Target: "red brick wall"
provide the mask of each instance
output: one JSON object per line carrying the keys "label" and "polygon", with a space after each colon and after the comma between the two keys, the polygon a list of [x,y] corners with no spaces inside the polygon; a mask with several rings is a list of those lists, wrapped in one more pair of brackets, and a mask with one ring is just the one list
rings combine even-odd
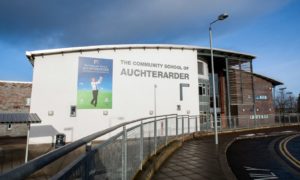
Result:
{"label": "red brick wall", "polygon": [[[0,112],[21,112],[25,113],[30,111],[30,106],[26,105],[26,99],[31,97],[31,93],[32,85],[31,83],[26,83],[8,82],[0,81]],[[0,124],[0,136],[25,136],[27,131],[27,126],[24,124],[13,124],[12,123],[10,131],[7,126],[7,125],[4,124]]]}
{"label": "red brick wall", "polygon": [[[253,109],[253,102],[252,79],[252,73],[236,70],[231,70],[230,75],[231,80],[230,82],[231,108],[231,112],[232,116],[239,116],[238,123],[237,125],[244,127],[247,127],[248,125],[253,126],[255,125],[253,114],[254,114]],[[262,78],[257,76],[253,76],[255,96],[267,96],[267,99],[255,100],[256,109],[257,121],[263,124],[272,123],[274,122],[274,116],[270,115],[275,113],[273,105],[272,92],[272,83]],[[224,105],[223,109],[225,110],[226,108]]]}
{"label": "red brick wall", "polygon": [[[274,117],[269,114],[274,114],[272,91],[272,84],[268,81],[262,78],[255,76],[254,77],[254,83],[255,99],[257,95],[258,96],[267,96],[267,99],[265,99],[255,100],[257,120],[258,124],[262,124],[273,123],[274,121]],[[251,120],[250,115],[254,115],[253,109],[253,105],[249,104],[253,100],[252,96],[253,96],[251,88],[247,88],[244,92],[243,90],[244,96],[243,94],[244,99],[249,99],[248,103],[246,103],[237,107],[238,115],[240,116],[244,116],[245,118],[239,120],[240,125],[243,126],[249,126],[247,125],[254,126],[255,124],[253,117]],[[250,73],[246,75],[250,76]]]}
{"label": "red brick wall", "polygon": [[30,83],[14,83],[4,82],[0,82],[0,111],[3,112],[29,112],[29,106],[26,106],[26,98],[30,98],[31,96],[31,90],[32,84]]}

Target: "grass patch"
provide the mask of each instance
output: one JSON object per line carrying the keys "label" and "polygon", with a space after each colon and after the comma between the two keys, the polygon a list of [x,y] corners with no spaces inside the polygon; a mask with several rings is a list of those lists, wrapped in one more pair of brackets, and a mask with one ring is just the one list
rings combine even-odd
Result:
{"label": "grass patch", "polygon": [[92,98],[93,98],[91,90],[78,90],[77,95],[77,108],[80,109],[111,109],[112,107],[112,92],[103,91],[99,90],[96,107],[93,105],[91,103]]}

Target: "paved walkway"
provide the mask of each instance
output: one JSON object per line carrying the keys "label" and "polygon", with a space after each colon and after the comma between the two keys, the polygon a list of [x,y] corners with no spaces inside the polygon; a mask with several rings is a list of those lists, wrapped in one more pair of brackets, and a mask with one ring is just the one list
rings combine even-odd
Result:
{"label": "paved walkway", "polygon": [[237,179],[228,165],[225,150],[229,143],[236,137],[240,135],[252,133],[268,133],[281,131],[288,130],[300,130],[299,125],[294,127],[283,127],[268,129],[263,129],[241,132],[235,132],[231,133],[223,134],[219,136],[219,145],[214,145],[214,136],[203,136],[194,140],[189,141],[185,142],[183,146],[170,156],[156,173],[153,177],[154,180],[190,180],[195,179],[199,180],[203,179],[208,180]]}
{"label": "paved walkway", "polygon": [[196,140],[192,140],[184,143],[184,146],[175,152],[163,165],[153,178],[155,180],[166,180],[170,179],[177,180],[203,179],[209,180],[210,179],[220,179],[218,180],[226,179],[222,171],[221,165],[219,159],[219,148],[214,144],[214,140],[212,136]]}

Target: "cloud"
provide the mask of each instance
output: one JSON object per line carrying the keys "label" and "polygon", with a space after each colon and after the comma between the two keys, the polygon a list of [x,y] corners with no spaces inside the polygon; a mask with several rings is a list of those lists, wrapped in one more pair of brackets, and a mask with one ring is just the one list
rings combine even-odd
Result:
{"label": "cloud", "polygon": [[193,39],[199,35],[199,41],[204,34],[207,35],[208,24],[218,15],[224,12],[228,12],[231,16],[222,27],[225,34],[233,30],[238,26],[242,26],[267,13],[272,12],[288,3],[288,1],[276,0],[269,1],[253,0],[163,0],[142,1],[144,0],[130,0],[126,1],[120,0],[111,1],[101,0],[92,0],[88,1],[80,0],[53,0],[49,1],[31,0],[22,1],[16,0],[0,0],[0,38],[4,41],[11,43],[30,43],[39,44],[45,48],[60,46],[76,46],[100,44],[123,43],[175,43],[183,39]]}

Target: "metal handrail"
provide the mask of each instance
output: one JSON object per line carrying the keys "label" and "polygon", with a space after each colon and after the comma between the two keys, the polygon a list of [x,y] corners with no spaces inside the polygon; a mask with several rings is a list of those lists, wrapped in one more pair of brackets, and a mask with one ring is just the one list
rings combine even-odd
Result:
{"label": "metal handrail", "polygon": [[90,142],[95,139],[107,134],[117,129],[130,124],[144,120],[147,120],[155,118],[170,116],[175,116],[178,114],[168,114],[166,115],[154,116],[143,118],[138,119],[131,121],[122,123],[106,129],[92,134],[81,139],[77,140],[72,143],[66,145],[53,151],[51,151],[45,154],[27,162],[27,163],[20,166],[12,170],[7,172],[0,175],[0,179],[23,179],[25,178],[44,167],[48,164],[67,154],[80,147]]}
{"label": "metal handrail", "polygon": [[[90,152],[88,151],[77,159],[73,159],[71,163],[52,178],[68,177],[67,172],[83,166],[91,168],[82,163],[90,162],[90,158],[94,156],[97,148],[98,150],[109,145],[113,142],[120,143],[122,150],[122,173],[122,179],[126,179],[127,149],[127,145],[128,139],[127,132],[134,131],[140,127],[138,134],[140,133],[139,138],[140,147],[143,147],[144,137],[149,137],[153,138],[154,144],[154,148],[147,154],[151,156],[156,153],[159,148],[166,145],[172,141],[168,139],[172,136],[176,136],[177,139],[181,135],[184,140],[184,136],[188,133],[191,133],[203,130],[206,131],[212,130],[211,117],[196,115],[187,115],[167,114],[169,115],[164,115],[142,118],[127,122],[122,123],[101,131],[92,134],[67,145],[36,158],[10,171],[0,175],[0,179],[23,179],[58,159],[98,138],[118,129],[120,130],[111,137],[92,147]],[[283,114],[269,114],[274,121],[272,122],[264,122],[264,119],[257,119],[252,121],[249,116],[228,116],[219,117],[218,120],[220,131],[245,128],[254,128],[262,126],[266,124],[270,125],[275,124],[280,125],[296,123],[300,124],[300,114],[290,114],[287,116]],[[153,136],[144,136],[143,126],[153,123],[153,128],[151,125],[152,130],[154,129]],[[157,122],[161,121],[165,120],[166,125],[161,129],[164,133],[162,136],[157,134]],[[140,148],[139,160],[140,168],[141,170],[145,159],[142,148]],[[232,124],[228,128],[222,129],[222,123],[225,121],[230,121]],[[176,125],[176,133],[168,130],[169,124],[170,122],[170,127]],[[163,140],[158,139],[159,135],[161,137],[165,136]],[[83,176],[88,179],[86,175],[93,172],[91,171]],[[172,125],[169,120],[174,120]],[[138,170],[135,165],[134,170]],[[116,141],[115,140],[121,137],[121,139]],[[132,170],[131,173],[129,177],[132,177]],[[125,127],[130,124],[129,128]],[[133,124],[139,122],[141,124]],[[118,128],[123,128],[122,131]]]}

